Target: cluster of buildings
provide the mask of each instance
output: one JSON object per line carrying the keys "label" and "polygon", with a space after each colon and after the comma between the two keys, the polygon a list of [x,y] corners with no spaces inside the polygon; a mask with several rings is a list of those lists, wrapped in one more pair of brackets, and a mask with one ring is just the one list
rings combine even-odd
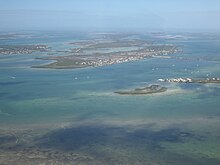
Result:
{"label": "cluster of buildings", "polygon": [[220,78],[210,78],[202,79],[198,79],[194,80],[196,79],[186,78],[173,78],[169,79],[158,79],[158,81],[163,82],[167,82],[182,83],[220,83]]}
{"label": "cluster of buildings", "polygon": [[118,63],[122,63],[131,61],[135,61],[140,60],[144,58],[156,55],[167,55],[168,53],[172,53],[174,52],[169,52],[169,50],[155,50],[147,51],[144,49],[141,50],[124,52],[120,52],[103,55],[98,56],[94,57],[95,56],[90,56],[87,58],[83,59],[83,61],[79,63],[80,65],[95,66],[101,66],[114,64]]}
{"label": "cluster of buildings", "polygon": [[115,55],[115,57],[103,59],[100,59],[96,61],[93,61],[94,65],[95,66],[99,66],[108,65],[120,63],[131,61],[134,61],[139,60],[145,58],[141,56],[132,56],[116,57]]}
{"label": "cluster of buildings", "polygon": [[159,81],[164,82],[169,82],[182,83],[191,83],[194,81],[190,78],[173,78],[171,79],[159,79]]}
{"label": "cluster of buildings", "polygon": [[132,56],[118,57],[114,56],[116,57],[110,57],[112,58],[107,57],[105,58],[101,58],[91,59],[93,60],[88,59],[82,62],[81,61],[81,65],[96,66],[101,66],[114,64],[118,63],[122,63],[125,62],[138,60],[143,59],[143,57],[137,56]]}
{"label": "cluster of buildings", "polygon": [[220,78],[206,78],[207,81],[220,81]]}
{"label": "cluster of buildings", "polygon": [[44,45],[24,45],[20,46],[16,45],[17,46],[5,46],[0,48],[0,54],[5,55],[20,54],[28,54],[38,51],[46,51],[48,48],[48,46]]}

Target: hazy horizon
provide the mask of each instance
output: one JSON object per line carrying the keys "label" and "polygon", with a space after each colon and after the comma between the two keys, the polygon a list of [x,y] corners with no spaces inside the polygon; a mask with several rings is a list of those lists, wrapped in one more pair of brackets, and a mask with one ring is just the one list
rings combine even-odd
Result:
{"label": "hazy horizon", "polygon": [[63,30],[104,29],[117,29],[138,30],[145,29],[158,30],[175,29],[178,31],[189,31],[193,30],[210,31],[214,30],[217,31],[220,29],[220,23],[218,19],[220,16],[220,1],[214,0],[210,1],[202,0],[194,0],[193,2],[188,0],[179,2],[172,0],[165,1],[157,0],[153,2],[140,0],[136,1],[127,1],[123,0],[117,1],[98,0],[90,1],[86,0],[78,1],[72,1],[68,0],[64,1],[52,0],[37,1],[19,0],[20,1],[10,0],[6,1],[0,0],[0,13],[1,25],[0,30]]}

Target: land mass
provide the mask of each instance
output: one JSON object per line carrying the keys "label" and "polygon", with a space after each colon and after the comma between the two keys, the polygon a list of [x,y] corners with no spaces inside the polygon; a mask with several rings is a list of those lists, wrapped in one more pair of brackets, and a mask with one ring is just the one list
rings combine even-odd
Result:
{"label": "land mass", "polygon": [[137,88],[133,90],[125,91],[116,91],[115,93],[122,95],[143,95],[148,94],[161,93],[167,91],[167,88],[166,87],[162,87],[158,85],[150,85],[152,86],[148,86],[143,88]]}
{"label": "land mass", "polygon": [[34,52],[44,52],[48,50],[48,46],[46,45],[0,45],[0,54],[5,55],[21,54],[30,54]]}
{"label": "land mass", "polygon": [[80,47],[72,49],[64,53],[68,54],[69,53],[70,55],[52,57],[40,58],[43,60],[54,60],[56,61],[49,64],[37,66],[32,66],[35,68],[41,68],[64,69],[71,69],[78,68],[93,67],[109,65],[114,64],[140,60],[149,57],[160,56],[164,56],[178,52],[178,50],[175,46],[171,45],[167,45],[155,44],[140,40],[119,40],[121,41],[116,40],[112,41],[88,41],[82,42],[70,43],[70,45],[74,44],[80,46]]}

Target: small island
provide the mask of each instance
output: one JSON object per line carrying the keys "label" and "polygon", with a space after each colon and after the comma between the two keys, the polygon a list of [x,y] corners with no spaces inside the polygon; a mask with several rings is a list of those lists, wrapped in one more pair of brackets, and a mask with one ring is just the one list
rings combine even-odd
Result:
{"label": "small island", "polygon": [[150,85],[152,86],[148,86],[143,88],[137,88],[133,90],[125,91],[118,91],[114,92],[114,93],[122,95],[144,95],[148,94],[161,93],[167,91],[167,88],[166,87],[162,87],[159,85]]}

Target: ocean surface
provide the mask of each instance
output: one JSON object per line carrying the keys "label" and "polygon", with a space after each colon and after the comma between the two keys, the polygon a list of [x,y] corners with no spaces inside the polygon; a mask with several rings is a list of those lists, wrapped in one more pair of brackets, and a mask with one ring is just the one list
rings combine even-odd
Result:
{"label": "ocean surface", "polygon": [[[52,61],[39,60],[35,58],[48,56],[45,52],[22,55],[0,55],[0,141],[1,159],[7,162],[13,156],[34,150],[51,152],[55,152],[64,154],[77,153],[78,159],[71,161],[83,164],[156,164],[165,165],[194,164],[205,165],[220,164],[220,84],[182,84],[158,82],[158,79],[183,77],[196,78],[205,78],[220,77],[220,34],[205,33],[191,33],[171,34],[146,33],[142,34],[134,34],[130,36],[164,44],[174,44],[182,50],[176,54],[172,54],[170,58],[147,58],[143,60],[92,68],[74,69],[48,69],[30,68],[32,66],[45,64]],[[41,44],[46,44],[53,50],[68,50],[71,42],[91,39],[100,37],[99,33],[77,33],[28,32],[21,36],[10,39],[0,39],[0,45]],[[168,88],[167,92],[149,95],[135,96],[124,96],[113,93],[119,90],[127,90],[147,86],[152,84],[158,84]],[[43,159],[39,158],[25,158],[23,164],[33,162],[57,161],[64,164],[71,164],[66,160],[60,160],[59,155],[54,157],[47,156]],[[62,56],[62,51],[55,54]],[[12,141],[14,136],[16,141]]]}

